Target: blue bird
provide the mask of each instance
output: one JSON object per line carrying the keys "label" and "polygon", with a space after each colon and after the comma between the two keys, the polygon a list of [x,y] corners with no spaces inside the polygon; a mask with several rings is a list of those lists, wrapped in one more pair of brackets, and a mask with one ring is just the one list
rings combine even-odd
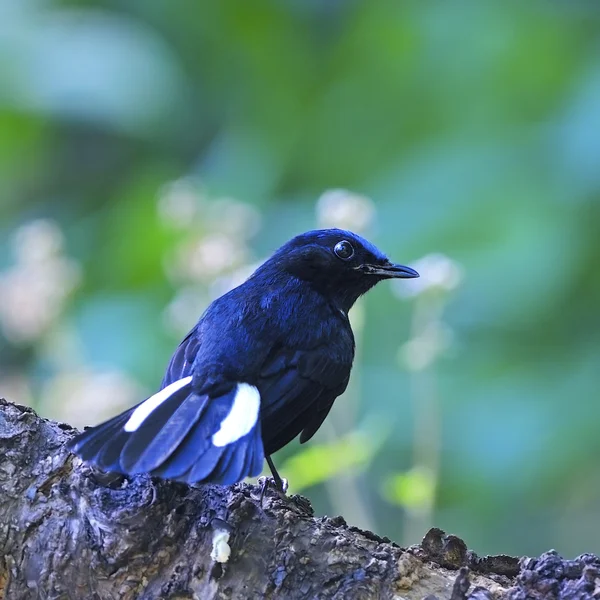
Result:
{"label": "blue bird", "polygon": [[70,441],[69,448],[86,462],[102,470],[130,475],[142,473],[188,483],[208,482],[226,485],[260,474],[266,457],[277,487],[283,491],[283,484],[270,456],[298,436],[303,444],[318,431],[337,397],[347,388],[356,347],[347,313],[358,298],[384,279],[419,277],[417,272],[408,267],[391,263],[383,253],[365,239],[347,230],[325,229],[300,234],[281,247],[242,284],[214,301],[174,352],[159,392],[107,422],[85,430]]}

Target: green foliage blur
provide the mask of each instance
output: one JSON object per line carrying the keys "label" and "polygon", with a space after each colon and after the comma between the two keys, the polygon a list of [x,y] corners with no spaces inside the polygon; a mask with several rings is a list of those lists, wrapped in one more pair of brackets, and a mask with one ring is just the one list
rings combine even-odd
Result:
{"label": "green foliage blur", "polygon": [[334,513],[404,544],[416,542],[433,524],[460,536],[480,553],[536,554],[551,547],[569,556],[600,547],[600,4],[581,0],[437,2],[275,0],[195,2],[156,0],[2,0],[0,14],[0,395],[76,425],[94,424],[143,399],[157,387],[171,353],[211,299],[243,279],[258,262],[294,234],[319,226],[340,225],[361,231],[397,261],[418,266],[423,278],[400,287],[384,282],[352,311],[359,351],[351,384],[313,443],[291,445],[274,457],[292,490],[310,496],[318,514]]}

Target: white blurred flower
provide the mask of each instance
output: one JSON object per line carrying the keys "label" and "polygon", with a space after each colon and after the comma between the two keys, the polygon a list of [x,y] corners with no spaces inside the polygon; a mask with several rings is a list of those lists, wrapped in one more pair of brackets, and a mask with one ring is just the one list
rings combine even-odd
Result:
{"label": "white blurred flower", "polygon": [[210,286],[210,294],[213,299],[217,298],[243,283],[258,267],[262,263],[254,263],[242,266],[230,273],[228,273],[217,278]]}
{"label": "white blurred flower", "polygon": [[176,249],[174,261],[167,265],[167,270],[175,279],[193,281],[208,281],[243,264],[246,258],[247,249],[242,240],[222,233],[214,233],[191,242],[183,243]]}
{"label": "white blurred flower", "polygon": [[165,222],[169,223],[176,227],[185,228],[190,227],[198,214],[205,201],[206,195],[200,183],[190,178],[181,178],[163,186],[159,193],[158,206],[159,217]]}
{"label": "white blurred flower", "polygon": [[212,225],[211,229],[221,231],[231,236],[239,236],[245,240],[249,239],[255,235],[260,228],[261,222],[261,216],[258,210],[252,205],[227,197],[223,197],[215,200],[208,205],[208,217]]}
{"label": "white blurred flower", "polygon": [[255,207],[230,197],[211,199],[205,196],[198,201],[193,198],[199,188],[193,185],[193,180],[183,179],[165,188],[165,192],[159,203],[159,209],[165,212],[165,217],[170,213],[176,214],[178,219],[196,234],[193,239],[185,239],[177,244],[173,252],[164,262],[164,270],[174,285],[180,288],[164,313],[166,328],[178,334],[187,331],[196,321],[216,292],[220,295],[244,281],[254,268],[246,266],[250,253],[247,242],[261,227],[261,215]]}
{"label": "white blurred flower", "polygon": [[33,401],[33,395],[28,377],[23,373],[0,373],[0,397],[4,398],[11,401],[26,405],[31,405]]}
{"label": "white blurred flower", "polygon": [[65,421],[79,427],[86,425],[95,425],[144,399],[147,395],[141,386],[132,378],[125,373],[117,370],[112,371],[96,372],[84,370],[77,372],[62,372],[49,383],[44,390],[41,401],[46,404],[54,418]]}
{"label": "white blurred flower", "polygon": [[81,274],[79,265],[71,259],[60,254],[63,243],[63,237],[57,225],[50,221],[40,220],[25,225],[16,232],[13,239],[13,246],[17,260],[16,264],[0,274],[0,325],[6,338],[15,343],[27,343],[39,338],[59,316],[68,297],[79,283]]}
{"label": "white blurred flower", "polygon": [[176,295],[166,308],[163,315],[166,328],[176,336],[181,336],[186,334],[196,322],[208,305],[209,300],[204,289],[200,289],[199,286],[188,286],[179,290]]}
{"label": "white blurred flower", "polygon": [[62,250],[64,242],[64,237],[60,229],[56,223],[47,219],[39,219],[30,222],[18,228],[12,237],[11,244],[17,262],[22,263],[33,263],[43,261],[59,254]]}
{"label": "white blurred flower", "polygon": [[433,363],[438,357],[441,354],[451,346],[452,342],[452,333],[450,329],[437,321],[431,321],[418,336],[414,337],[401,346],[398,357],[401,363],[405,365],[409,370],[414,371],[424,370]]}
{"label": "white blurred flower", "polygon": [[410,265],[420,273],[420,278],[405,280],[394,280],[392,283],[394,293],[399,297],[404,298],[414,297],[430,290],[451,291],[460,285],[464,277],[464,271],[461,265],[444,254],[437,253],[427,255]]}
{"label": "white blurred flower", "polygon": [[193,248],[191,253],[188,258],[189,272],[194,279],[199,279],[212,278],[239,265],[245,259],[245,248],[239,244],[237,240],[221,233],[209,235],[200,240]]}
{"label": "white blurred flower", "polygon": [[326,228],[335,227],[360,232],[366,230],[373,221],[375,214],[375,206],[370,198],[344,189],[332,189],[323,193],[317,202],[317,219],[319,227]]}

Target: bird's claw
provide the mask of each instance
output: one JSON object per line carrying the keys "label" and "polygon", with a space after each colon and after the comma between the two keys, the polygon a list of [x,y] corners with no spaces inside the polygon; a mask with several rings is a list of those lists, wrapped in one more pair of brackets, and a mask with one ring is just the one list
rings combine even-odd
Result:
{"label": "bird's claw", "polygon": [[262,507],[266,491],[268,487],[273,487],[275,491],[279,494],[282,499],[286,499],[286,493],[288,489],[288,480],[285,478],[281,478],[279,481],[275,478],[266,476],[262,476],[258,478],[257,483],[261,486],[260,501]]}

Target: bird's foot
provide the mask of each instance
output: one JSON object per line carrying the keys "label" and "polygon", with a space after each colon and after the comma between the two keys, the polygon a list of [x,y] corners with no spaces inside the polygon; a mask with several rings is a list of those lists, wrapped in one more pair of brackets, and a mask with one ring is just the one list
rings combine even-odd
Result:
{"label": "bird's foot", "polygon": [[277,478],[264,476],[260,476],[257,481],[261,485],[260,502],[262,508],[263,502],[267,488],[272,487],[277,493],[281,499],[287,499],[286,493],[288,489],[288,480],[284,478]]}
{"label": "bird's foot", "polygon": [[288,480],[285,478],[280,478],[279,481],[275,480],[274,481],[276,488],[281,494],[286,495],[289,486],[288,484]]}

